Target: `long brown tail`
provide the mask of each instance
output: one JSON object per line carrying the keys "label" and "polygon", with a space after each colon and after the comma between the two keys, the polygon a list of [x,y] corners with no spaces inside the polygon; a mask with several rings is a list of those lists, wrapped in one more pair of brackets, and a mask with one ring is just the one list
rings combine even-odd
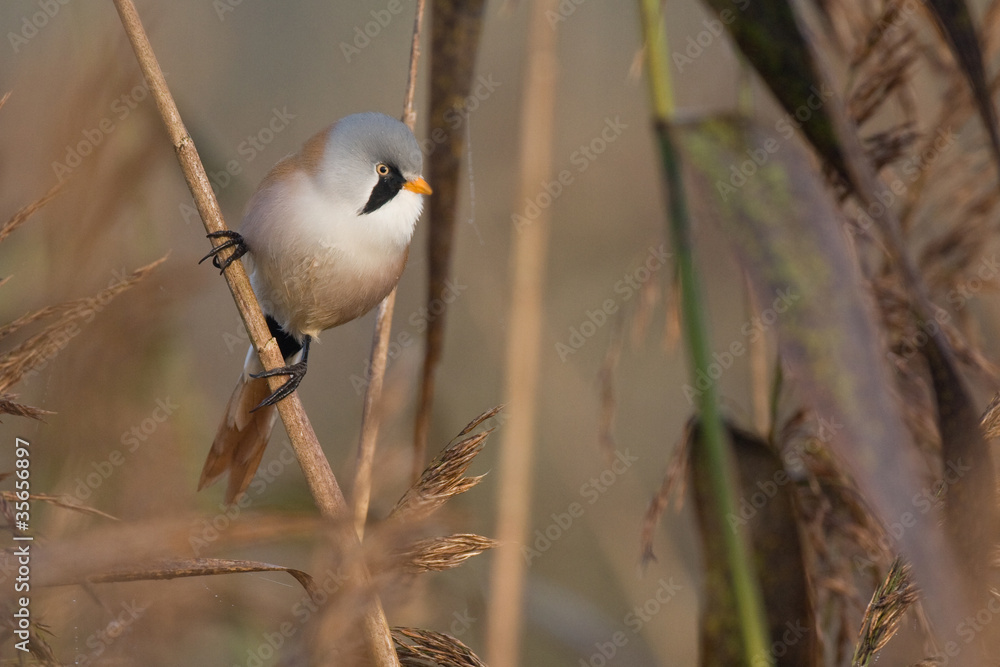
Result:
{"label": "long brown tail", "polygon": [[211,484],[228,471],[229,477],[225,498],[226,504],[231,504],[245,492],[255,474],[261,460],[277,415],[275,407],[269,406],[251,413],[252,409],[269,395],[269,388],[266,380],[248,378],[245,372],[241,377],[230,399],[203,469],[199,483],[198,491]]}

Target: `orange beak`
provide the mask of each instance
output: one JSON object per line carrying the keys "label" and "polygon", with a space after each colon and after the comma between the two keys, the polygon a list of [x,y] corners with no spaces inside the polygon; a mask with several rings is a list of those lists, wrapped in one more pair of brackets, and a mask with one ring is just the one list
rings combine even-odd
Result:
{"label": "orange beak", "polygon": [[421,177],[403,184],[403,189],[420,194],[429,195],[433,193],[433,191],[429,184]]}

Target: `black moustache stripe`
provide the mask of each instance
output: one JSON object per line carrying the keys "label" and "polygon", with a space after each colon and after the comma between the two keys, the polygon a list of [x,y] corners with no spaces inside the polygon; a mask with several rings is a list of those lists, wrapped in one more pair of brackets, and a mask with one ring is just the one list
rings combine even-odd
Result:
{"label": "black moustache stripe", "polygon": [[367,214],[377,210],[394,198],[406,182],[399,170],[395,166],[389,165],[390,170],[388,174],[380,177],[373,189],[368,201],[360,214]]}

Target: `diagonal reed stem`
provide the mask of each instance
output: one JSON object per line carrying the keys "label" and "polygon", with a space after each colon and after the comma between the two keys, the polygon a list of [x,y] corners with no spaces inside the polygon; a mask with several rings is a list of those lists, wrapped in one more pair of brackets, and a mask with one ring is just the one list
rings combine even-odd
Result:
{"label": "diagonal reed stem", "polygon": [[[359,539],[363,539],[370,500],[374,455],[379,426],[378,410],[383,387],[396,293],[395,287],[377,309],[369,367],[371,376],[365,393],[362,423],[352,493],[354,526]],[[415,127],[416,115],[414,104],[418,66],[420,54],[420,38],[422,33],[425,0],[417,0],[412,39],[408,80],[404,101],[402,120],[412,131]]]}
{"label": "diagonal reed stem", "polygon": [[[208,232],[222,231],[227,228],[196,148],[184,125],[132,0],[113,0],[140,67],[152,93],[200,215]],[[297,394],[293,393],[277,405],[280,414],[312,495],[322,516],[333,521],[335,525],[344,523],[349,518],[349,508]],[[226,270],[224,275],[250,337],[265,369],[279,368],[284,364],[276,342],[271,336],[242,263],[237,260]],[[398,660],[385,616],[378,598],[373,594],[364,611],[363,625],[366,642],[376,664],[382,667],[398,667]],[[363,587],[371,588],[370,576],[359,557],[355,575]],[[338,531],[345,538],[348,549],[360,554],[360,545],[353,531]],[[272,391],[281,385],[284,379],[272,377],[268,379]]]}
{"label": "diagonal reed stem", "polygon": [[[691,377],[707,372],[711,358],[710,341],[697,270],[695,266],[690,224],[682,179],[680,157],[672,141],[670,121],[675,109],[659,0],[639,0],[644,36],[649,85],[654,114],[654,125],[661,156],[668,202],[668,229],[677,259],[681,290],[682,317],[691,365]],[[708,461],[710,486],[717,499],[717,528],[722,535],[747,664],[772,666],[773,658],[768,648],[765,613],[759,586],[743,533],[728,526],[727,517],[737,514],[731,483],[730,447],[723,428],[715,384],[710,383],[699,399],[702,439],[693,445],[703,447]]]}

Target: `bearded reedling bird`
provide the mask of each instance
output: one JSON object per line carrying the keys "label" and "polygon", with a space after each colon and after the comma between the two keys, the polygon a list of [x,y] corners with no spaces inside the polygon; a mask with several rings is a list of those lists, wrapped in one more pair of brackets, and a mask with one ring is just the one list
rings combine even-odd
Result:
{"label": "bearded reedling bird", "polygon": [[[293,392],[305,376],[310,342],[322,331],[362,317],[387,296],[396,285],[405,266],[409,244],[423,204],[421,195],[431,194],[431,188],[422,177],[422,154],[413,133],[402,123],[381,113],[360,113],[343,118],[308,140],[299,153],[282,159],[263,180],[247,204],[239,231],[212,232],[208,237],[227,239],[206,256],[222,271],[246,252],[254,260],[250,281],[287,366],[264,372],[253,346],[248,352],[242,374],[232,395],[201,474],[199,491],[229,471],[226,503],[232,503],[245,492],[261,460],[276,417],[275,404]],[[270,396],[266,377],[285,374],[289,379]],[[233,247],[233,253],[220,263],[218,252]]]}

